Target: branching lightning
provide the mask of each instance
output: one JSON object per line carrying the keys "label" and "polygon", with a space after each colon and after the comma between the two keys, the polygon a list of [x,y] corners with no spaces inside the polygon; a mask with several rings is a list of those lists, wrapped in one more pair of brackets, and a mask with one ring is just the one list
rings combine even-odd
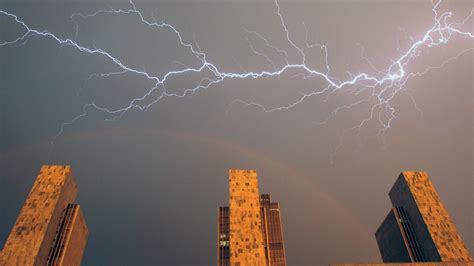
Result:
{"label": "branching lightning", "polygon": [[[93,110],[104,113],[109,121],[120,118],[129,111],[133,109],[146,110],[163,99],[171,97],[181,98],[230,79],[255,79],[277,77],[289,72],[296,72],[304,78],[317,78],[326,84],[323,88],[315,89],[303,94],[294,101],[281,106],[269,107],[257,102],[236,99],[230,104],[229,109],[235,104],[258,107],[265,112],[277,112],[291,109],[313,96],[329,96],[340,90],[352,90],[356,94],[367,90],[371,92],[367,98],[356,100],[352,103],[335,108],[322,123],[326,122],[341,111],[363,104],[371,104],[367,117],[356,123],[350,130],[360,128],[373,119],[377,119],[381,126],[381,133],[390,128],[396,116],[396,110],[392,105],[393,98],[402,93],[407,93],[405,89],[408,81],[413,78],[422,76],[432,70],[438,69],[462,55],[473,50],[474,48],[467,49],[435,66],[429,66],[422,72],[407,72],[408,66],[422,51],[447,44],[454,35],[473,40],[474,36],[472,32],[461,30],[462,26],[469,22],[473,17],[474,9],[462,21],[451,21],[452,12],[438,12],[442,0],[432,4],[433,25],[417,38],[410,37],[411,44],[407,50],[399,50],[399,56],[384,69],[377,69],[365,55],[362,46],[361,57],[368,62],[374,73],[362,72],[349,74],[350,79],[342,80],[331,76],[331,68],[329,64],[328,46],[325,44],[309,43],[307,25],[302,24],[306,33],[304,46],[299,46],[292,38],[279,4],[275,1],[276,13],[290,49],[294,49],[299,54],[297,60],[290,60],[289,51],[271,44],[264,35],[252,30],[245,30],[248,36],[259,39],[269,49],[284,57],[284,63],[278,63],[268,55],[254,46],[249,38],[247,38],[250,50],[268,63],[269,70],[254,71],[226,72],[210,61],[207,56],[196,43],[186,42],[180,31],[172,25],[158,20],[153,15],[151,19],[147,19],[131,0],[128,9],[116,9],[112,7],[89,14],[73,13],[70,18],[76,25],[75,39],[61,37],[47,30],[38,30],[28,25],[15,14],[0,10],[0,15],[12,20],[24,30],[23,34],[12,40],[0,40],[0,47],[21,45],[25,45],[30,38],[37,37],[47,38],[54,41],[60,46],[69,46],[83,53],[105,58],[119,69],[118,71],[94,74],[89,78],[104,78],[131,73],[154,83],[139,97],[131,99],[124,106],[114,109],[91,102],[84,105],[81,113],[61,125],[54,139],[60,136],[68,126],[87,116]],[[143,26],[171,32],[175,35],[177,43],[192,54],[201,63],[196,67],[190,67],[178,62],[181,68],[158,76],[147,71],[134,68],[103,48],[92,48],[83,46],[77,42],[80,21],[105,14],[120,16],[135,16]],[[192,87],[183,90],[179,93],[167,91],[166,86],[171,78],[194,74],[210,73],[210,77],[203,78]],[[324,55],[324,68],[320,70],[314,68],[307,64],[307,51],[318,47]]]}

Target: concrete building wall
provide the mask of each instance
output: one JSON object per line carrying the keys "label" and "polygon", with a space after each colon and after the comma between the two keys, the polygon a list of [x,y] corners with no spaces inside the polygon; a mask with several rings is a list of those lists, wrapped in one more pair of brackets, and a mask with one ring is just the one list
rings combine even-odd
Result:
{"label": "concrete building wall", "polygon": [[230,199],[229,203],[230,215],[230,262],[232,266],[242,266],[246,265],[261,266],[266,265],[261,219],[260,215],[261,211],[260,198],[258,187],[257,173],[253,170],[229,170],[229,190]]}
{"label": "concrete building wall", "polygon": [[75,200],[77,193],[77,189],[76,184],[69,166],[51,166],[45,165],[41,169],[39,174],[22,208],[14,226],[7,240],[0,256],[0,265],[44,265],[47,259],[48,253],[55,235],[63,210],[68,203]]}
{"label": "concrete building wall", "polygon": [[419,172],[408,171],[401,173],[412,194],[425,225],[443,262],[458,261],[471,261],[472,259],[468,251],[453,222],[426,172]]}
{"label": "concrete building wall", "polygon": [[455,262],[472,261],[468,251],[447,211],[426,172],[403,171],[400,175],[389,193],[392,204],[394,208],[376,232],[376,237],[382,257],[385,262],[407,262],[405,254],[407,250],[411,261],[442,262]]}

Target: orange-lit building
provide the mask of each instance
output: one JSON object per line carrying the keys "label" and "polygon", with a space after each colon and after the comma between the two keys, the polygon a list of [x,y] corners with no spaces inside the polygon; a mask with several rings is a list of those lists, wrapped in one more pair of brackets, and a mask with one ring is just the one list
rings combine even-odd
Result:
{"label": "orange-lit building", "polygon": [[261,265],[284,266],[286,262],[282,229],[279,204],[271,201],[270,195],[266,194],[260,195],[258,189],[258,183],[256,171],[250,170],[229,170],[229,207],[219,207],[218,212],[218,266],[237,265]]}
{"label": "orange-lit building", "polygon": [[377,242],[384,262],[464,262],[472,260],[466,247],[456,228],[426,172],[403,171],[389,193],[393,207],[376,233]]}
{"label": "orange-lit building", "polygon": [[389,212],[385,219],[377,230],[375,236],[384,263],[360,264],[330,264],[334,266],[380,266],[384,265],[397,266],[474,266],[474,263],[463,241],[426,172],[410,171],[403,171],[389,193],[393,208]]}
{"label": "orange-lit building", "polygon": [[83,215],[80,206],[74,203],[77,195],[77,186],[69,166],[44,165],[41,169],[9,236],[0,255],[0,265],[80,265],[88,236],[88,229]]}

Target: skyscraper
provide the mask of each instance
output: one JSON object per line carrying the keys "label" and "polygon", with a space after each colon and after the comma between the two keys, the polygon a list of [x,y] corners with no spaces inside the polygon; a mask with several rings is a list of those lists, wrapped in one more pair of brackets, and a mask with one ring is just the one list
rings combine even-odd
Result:
{"label": "skyscraper", "polygon": [[393,207],[375,234],[382,258],[384,262],[464,262],[472,260],[456,228],[435,189],[426,172],[403,171],[390,191],[389,194]]}
{"label": "skyscraper", "polygon": [[271,196],[268,194],[262,194],[260,197],[261,207],[262,227],[264,239],[264,245],[267,261],[269,262],[268,265],[277,266],[285,266],[286,262],[283,238],[282,226],[280,214],[279,203],[275,202],[271,202]]}
{"label": "skyscraper", "polygon": [[218,266],[237,265],[270,265],[275,266],[286,265],[279,205],[278,203],[270,201],[270,195],[259,195],[257,175],[256,171],[250,170],[229,170],[229,207],[220,207],[218,211]]}
{"label": "skyscraper", "polygon": [[80,265],[88,236],[88,230],[80,206],[74,203],[77,195],[77,187],[70,166],[43,165],[9,236],[0,255],[0,265]]}

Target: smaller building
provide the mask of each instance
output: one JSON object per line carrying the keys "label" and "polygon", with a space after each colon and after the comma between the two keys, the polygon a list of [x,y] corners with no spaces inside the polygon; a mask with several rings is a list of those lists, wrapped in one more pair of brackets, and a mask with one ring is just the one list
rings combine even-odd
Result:
{"label": "smaller building", "polygon": [[229,214],[229,207],[219,207],[218,212],[218,255],[217,259],[218,263],[218,266],[230,266],[230,237]]}

